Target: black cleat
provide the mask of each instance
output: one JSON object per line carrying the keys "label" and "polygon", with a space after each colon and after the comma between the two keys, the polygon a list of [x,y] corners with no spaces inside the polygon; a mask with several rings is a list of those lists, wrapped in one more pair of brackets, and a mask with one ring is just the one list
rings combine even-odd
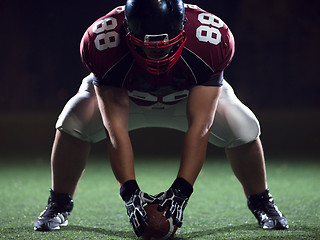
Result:
{"label": "black cleat", "polygon": [[252,195],[248,197],[248,199],[247,203],[249,208],[252,212],[258,221],[258,224],[264,228],[262,229],[273,230],[279,230],[288,229],[288,222],[284,215],[280,212],[274,202],[274,200],[268,189],[266,191],[259,195]]}
{"label": "black cleat", "polygon": [[50,190],[50,196],[48,200],[48,203],[45,210],[43,211],[37,219],[34,224],[34,230],[39,231],[47,231],[56,230],[60,229],[60,226],[67,226],[69,217],[73,208],[73,201],[70,195],[66,194],[55,193],[51,188]]}

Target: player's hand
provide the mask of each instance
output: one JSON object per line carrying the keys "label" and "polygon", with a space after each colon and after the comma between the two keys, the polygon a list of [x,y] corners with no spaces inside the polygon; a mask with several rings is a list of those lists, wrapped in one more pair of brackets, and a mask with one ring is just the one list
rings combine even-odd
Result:
{"label": "player's hand", "polygon": [[165,192],[160,195],[156,197],[162,201],[159,203],[158,210],[162,211],[166,210],[166,215],[165,213],[166,218],[170,218],[172,215],[173,219],[173,224],[177,226],[177,227],[181,227],[183,223],[183,212],[188,202],[190,196],[193,190],[192,186],[186,181],[185,180],[181,178],[177,178],[170,188]]}
{"label": "player's hand", "polygon": [[140,191],[140,189],[137,189],[131,197],[131,198],[126,201],[125,200],[125,204],[129,218],[131,224],[136,235],[139,237],[143,234],[143,229],[142,222],[147,222],[148,220],[146,212],[143,207],[146,204],[152,203],[157,199],[151,195],[148,194]]}

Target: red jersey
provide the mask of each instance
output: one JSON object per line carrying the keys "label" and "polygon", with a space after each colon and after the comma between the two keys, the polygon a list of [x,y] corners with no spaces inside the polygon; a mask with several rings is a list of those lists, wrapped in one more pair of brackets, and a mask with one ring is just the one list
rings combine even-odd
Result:
{"label": "red jersey", "polygon": [[96,21],[87,29],[82,39],[80,48],[82,60],[89,70],[94,73],[95,77],[94,84],[98,86],[106,85],[124,88],[128,89],[129,96],[139,105],[151,105],[155,103],[172,104],[188,96],[188,92],[191,87],[196,85],[217,86],[221,86],[223,78],[223,71],[230,62],[234,54],[234,39],[232,33],[224,22],[216,16],[203,10],[195,5],[185,4],[185,13],[187,20],[185,24],[185,30],[187,39],[180,57],[176,64],[167,72],[161,75],[150,74],[147,70],[142,68],[135,60],[127,46],[125,29],[123,25],[124,19],[124,6],[117,7],[109,13]]}

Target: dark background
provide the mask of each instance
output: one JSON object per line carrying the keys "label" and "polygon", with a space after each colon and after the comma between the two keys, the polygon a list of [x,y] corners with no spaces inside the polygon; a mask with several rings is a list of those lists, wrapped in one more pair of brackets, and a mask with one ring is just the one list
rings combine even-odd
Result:
{"label": "dark background", "polygon": [[[262,138],[267,154],[294,155],[311,155],[319,157],[320,87],[319,71],[320,35],[320,2],[316,0],[297,1],[293,0],[272,0],[266,1],[246,0],[222,1],[207,0],[203,1],[189,1],[218,16],[231,28],[236,40],[236,55],[225,72],[225,78],[231,83],[239,98],[255,112],[262,126]],[[80,40],[84,32],[94,21],[125,1],[38,1],[26,1],[2,0],[0,4],[1,50],[0,129],[1,134],[0,154],[49,154],[54,134],[54,124],[59,113],[68,99],[76,93],[82,79],[87,73],[80,60],[79,48]],[[179,153],[181,144],[177,143],[171,145],[167,142],[173,138],[182,139],[182,134],[172,131],[155,130],[140,130],[132,132],[133,144],[137,152],[154,153]],[[214,152],[220,153],[220,150],[209,146],[209,153]],[[94,151],[104,151],[103,144]]]}

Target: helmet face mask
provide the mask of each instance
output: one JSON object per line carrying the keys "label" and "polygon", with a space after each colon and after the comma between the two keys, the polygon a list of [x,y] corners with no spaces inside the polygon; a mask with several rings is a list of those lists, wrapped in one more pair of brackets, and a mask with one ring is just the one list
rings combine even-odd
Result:
{"label": "helmet face mask", "polygon": [[[143,41],[137,38],[128,32],[127,36],[127,40],[129,48],[138,63],[149,72],[153,74],[159,75],[164,73],[168,71],[178,60],[182,52],[185,41],[186,41],[185,32],[181,30],[181,33],[172,39],[165,41]],[[156,51],[156,55],[158,52],[158,57],[152,57],[148,56],[148,50],[152,51]]]}
{"label": "helmet face mask", "polygon": [[159,43],[159,47],[161,47],[161,43],[163,46],[167,45],[168,41],[169,41],[169,37],[168,34],[164,33],[166,34],[150,35],[146,35],[144,36],[144,40],[143,42],[145,46],[146,46]]}
{"label": "helmet face mask", "polygon": [[184,44],[186,40],[184,28],[185,17],[184,14],[184,8],[182,0],[128,0],[126,5],[125,14],[125,25],[127,29],[127,42],[130,50],[138,63],[150,73],[159,75],[168,71],[178,60],[182,52]]}

